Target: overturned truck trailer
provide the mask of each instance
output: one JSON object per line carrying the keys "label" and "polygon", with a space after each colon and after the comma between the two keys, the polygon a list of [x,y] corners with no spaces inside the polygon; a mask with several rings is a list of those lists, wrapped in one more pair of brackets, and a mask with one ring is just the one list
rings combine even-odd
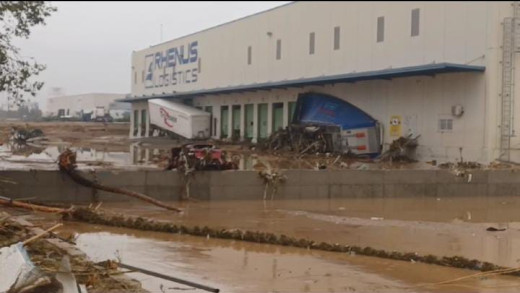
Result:
{"label": "overturned truck trailer", "polygon": [[318,93],[305,93],[299,95],[291,124],[303,125],[307,124],[314,125],[340,126],[341,148],[343,152],[350,151],[355,154],[362,155],[377,156],[381,151],[381,132],[379,122],[364,111],[349,103],[336,97],[330,95]]}
{"label": "overturned truck trailer", "polygon": [[148,101],[150,116],[150,123],[164,130],[169,131],[188,139],[205,139],[210,137],[210,113],[198,109],[190,106],[162,99],[153,99]]}

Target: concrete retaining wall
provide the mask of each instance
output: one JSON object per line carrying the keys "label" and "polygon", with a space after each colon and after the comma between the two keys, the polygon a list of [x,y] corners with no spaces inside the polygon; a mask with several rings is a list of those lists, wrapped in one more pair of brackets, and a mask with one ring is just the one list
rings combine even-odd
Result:
{"label": "concrete retaining wall", "polygon": [[[520,195],[520,172],[504,170],[473,171],[471,181],[466,177],[457,177],[447,170],[325,170],[321,171],[307,170],[288,170],[284,172],[288,179],[280,186],[275,199],[312,199],[371,197],[406,197],[425,196],[438,197],[461,196],[487,196]],[[41,201],[68,201],[75,202],[90,201],[94,193],[92,189],[81,186],[73,182],[68,176],[57,171],[36,171],[0,171],[0,178],[17,182],[16,184],[0,183],[0,194],[14,198],[36,197]],[[203,200],[254,199],[263,199],[264,183],[255,171],[197,172],[191,187],[191,196]],[[183,189],[182,177],[175,171],[99,171],[95,175],[99,183],[110,186],[116,186],[144,193],[160,200],[178,200]],[[101,201],[129,200],[127,196],[97,191]],[[93,174],[85,172],[84,176],[94,179]]]}

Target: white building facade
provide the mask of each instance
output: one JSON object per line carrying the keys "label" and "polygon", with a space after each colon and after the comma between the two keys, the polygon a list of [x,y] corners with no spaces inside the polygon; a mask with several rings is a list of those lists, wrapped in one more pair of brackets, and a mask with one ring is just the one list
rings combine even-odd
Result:
{"label": "white building facade", "polygon": [[288,126],[298,94],[309,92],[329,94],[345,100],[366,112],[381,123],[383,131],[383,144],[387,145],[400,136],[421,135],[417,152],[420,159],[452,160],[463,156],[465,160],[488,162],[494,159],[520,162],[520,120],[520,103],[515,103],[515,93],[520,93],[519,70],[514,64],[520,65],[520,3],[513,2],[295,2],[132,53],[131,94],[127,101],[132,103],[131,138],[151,135],[147,100],[157,98],[179,100],[212,113],[211,133],[214,138],[228,137],[233,134],[255,141],[266,137],[279,128]]}
{"label": "white building facade", "polygon": [[95,112],[96,108],[101,107],[105,109],[105,113],[109,113],[110,110],[114,111],[120,116],[124,115],[118,110],[129,111],[120,103],[115,101],[126,98],[126,94],[96,93],[87,93],[89,94],[71,95],[55,97],[48,99],[46,109],[46,116],[57,117],[72,117],[81,118],[82,115],[88,113]]}

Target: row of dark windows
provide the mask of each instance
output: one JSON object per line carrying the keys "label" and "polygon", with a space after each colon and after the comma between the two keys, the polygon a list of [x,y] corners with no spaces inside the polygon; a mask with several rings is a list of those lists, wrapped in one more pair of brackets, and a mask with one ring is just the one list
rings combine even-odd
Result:
{"label": "row of dark windows", "polygon": [[[420,16],[420,9],[416,8],[411,11],[411,37],[419,36]],[[385,32],[385,20],[384,16],[382,16],[377,18],[377,22],[376,43],[384,42]],[[333,50],[340,50],[340,26],[335,26],[333,32]],[[315,48],[316,36],[314,31],[309,34],[309,54],[311,55],[315,54]],[[282,56],[282,43],[281,39],[277,39],[276,44],[276,60],[280,60]],[[248,46],[247,51],[247,64],[250,65],[252,64],[252,46]]]}

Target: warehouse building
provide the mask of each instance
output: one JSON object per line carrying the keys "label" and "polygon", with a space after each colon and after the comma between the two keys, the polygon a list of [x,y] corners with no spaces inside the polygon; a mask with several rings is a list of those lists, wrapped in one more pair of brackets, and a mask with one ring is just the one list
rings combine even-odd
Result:
{"label": "warehouse building", "polygon": [[126,103],[119,102],[117,101],[123,99],[127,96],[124,94],[100,93],[89,93],[85,94],[56,96],[48,99],[45,116],[49,117],[87,119],[85,120],[95,119],[96,115],[109,115],[114,119],[124,119],[125,116],[130,114],[131,107]]}
{"label": "warehouse building", "polygon": [[132,53],[131,94],[126,100],[132,104],[131,137],[150,136],[153,132],[148,113],[148,99],[162,99],[184,103],[211,113],[210,134],[217,139],[235,135],[256,141],[289,124],[299,94],[313,92],[331,95],[347,101],[380,122],[382,143],[384,147],[400,136],[420,135],[417,153],[420,159],[454,160],[462,156],[467,160],[487,162],[497,159],[520,161],[520,137],[515,133],[520,126],[520,103],[515,103],[514,94],[520,92],[520,83],[513,83],[518,77],[520,42],[520,4],[515,2],[295,2],[211,28]]}

